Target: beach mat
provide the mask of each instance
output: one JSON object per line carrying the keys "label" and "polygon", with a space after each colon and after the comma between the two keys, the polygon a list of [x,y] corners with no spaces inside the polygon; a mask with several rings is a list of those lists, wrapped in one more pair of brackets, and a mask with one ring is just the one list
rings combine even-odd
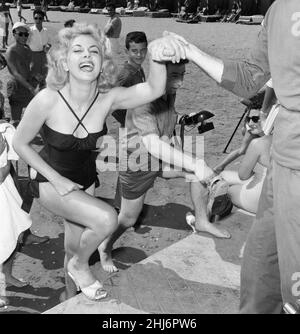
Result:
{"label": "beach mat", "polygon": [[200,23],[199,20],[194,20],[192,19],[188,20],[176,19],[176,22],[182,23],[195,24]]}
{"label": "beach mat", "polygon": [[166,18],[170,17],[170,15],[169,11],[160,11],[162,12],[158,11],[159,12],[155,11],[157,12],[147,12],[145,13],[147,17],[156,18]]}
{"label": "beach mat", "polygon": [[102,14],[102,9],[98,8],[93,8],[90,10],[90,14]]}
{"label": "beach mat", "polygon": [[200,15],[200,21],[203,22],[215,22],[219,21],[222,17],[222,15]]}
{"label": "beach mat", "polygon": [[48,11],[61,11],[61,10],[60,6],[48,6]]}
{"label": "beach mat", "polygon": [[256,25],[260,25],[262,22],[264,18],[264,16],[260,15],[253,15],[251,16],[241,16],[240,15],[239,20],[236,21],[236,24],[243,24]]}

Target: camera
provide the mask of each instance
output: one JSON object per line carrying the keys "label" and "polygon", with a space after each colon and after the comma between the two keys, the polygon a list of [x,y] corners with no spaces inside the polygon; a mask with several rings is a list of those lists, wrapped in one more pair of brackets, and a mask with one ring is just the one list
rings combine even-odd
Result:
{"label": "camera", "polygon": [[193,125],[197,125],[200,123],[198,127],[198,133],[200,134],[211,130],[215,128],[212,122],[208,122],[206,121],[215,115],[209,111],[205,110],[200,111],[200,112],[182,116],[179,121],[180,124],[189,126]]}

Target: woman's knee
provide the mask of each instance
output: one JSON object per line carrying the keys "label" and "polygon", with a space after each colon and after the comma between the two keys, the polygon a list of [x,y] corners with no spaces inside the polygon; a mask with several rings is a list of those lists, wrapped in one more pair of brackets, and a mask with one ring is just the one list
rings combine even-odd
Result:
{"label": "woman's knee", "polygon": [[117,227],[118,223],[118,216],[116,211],[111,207],[106,207],[105,209],[101,208],[99,210],[95,217],[94,225],[96,230],[100,231],[100,233],[105,233],[108,235],[115,231]]}

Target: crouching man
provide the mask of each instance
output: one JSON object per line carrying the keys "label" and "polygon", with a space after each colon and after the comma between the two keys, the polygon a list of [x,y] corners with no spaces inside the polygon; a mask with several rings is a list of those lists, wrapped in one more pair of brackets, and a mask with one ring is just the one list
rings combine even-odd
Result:
{"label": "crouching man", "polygon": [[[114,242],[129,228],[133,226],[142,210],[147,191],[152,187],[156,177],[171,178],[185,177],[190,182],[190,192],[196,219],[194,227],[198,232],[206,232],[218,238],[230,238],[230,234],[226,231],[218,229],[209,222],[207,209],[208,195],[207,187],[204,181],[212,177],[214,173],[202,159],[198,159],[171,145],[171,141],[177,121],[177,114],[174,106],[177,89],[182,85],[185,71],[185,60],[177,64],[167,63],[167,82],[165,95],[150,103],[134,109],[127,110],[125,125],[125,135],[121,142],[127,151],[126,168],[120,167],[118,183],[118,188],[121,194],[121,203],[117,230],[99,246],[99,250],[102,267],[109,272],[114,272],[118,270],[113,263],[111,254]],[[138,169],[130,167],[130,158],[137,147],[137,143],[140,143]]]}

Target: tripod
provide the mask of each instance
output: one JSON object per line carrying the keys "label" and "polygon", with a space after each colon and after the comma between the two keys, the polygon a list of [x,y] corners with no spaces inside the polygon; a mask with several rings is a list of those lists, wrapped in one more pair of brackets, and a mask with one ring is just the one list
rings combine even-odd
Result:
{"label": "tripod", "polygon": [[235,128],[232,134],[225,147],[223,151],[223,153],[227,153],[226,151],[236,132],[239,126],[246,114],[248,114],[252,108],[250,107],[252,106],[247,106],[244,111]]}

